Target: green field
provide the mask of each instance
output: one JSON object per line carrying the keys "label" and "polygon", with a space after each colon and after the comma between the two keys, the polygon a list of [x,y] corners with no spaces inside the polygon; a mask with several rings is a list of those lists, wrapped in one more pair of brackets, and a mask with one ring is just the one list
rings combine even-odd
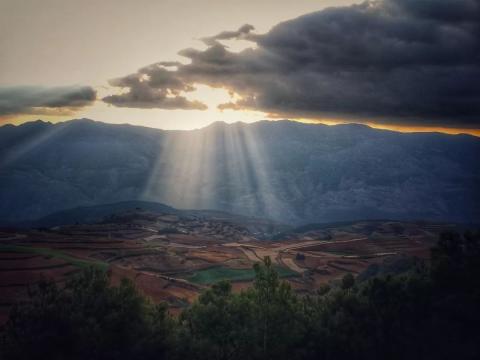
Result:
{"label": "green field", "polygon": [[[190,275],[185,277],[186,280],[193,283],[204,285],[212,284],[217,282],[221,280],[240,281],[252,280],[255,276],[255,273],[253,269],[234,269],[221,266],[217,266],[219,267],[214,267],[203,270],[197,271]],[[284,277],[299,276],[296,272],[284,267],[276,266],[275,269],[278,273],[280,277]]]}
{"label": "green field", "polygon": [[6,245],[0,244],[0,252],[7,252],[30,253],[37,254],[49,257],[61,259],[73,265],[82,268],[91,267],[93,266],[105,272],[108,268],[108,264],[100,261],[79,259],[69,255],[57,250],[46,248],[41,248],[25,246],[10,245]]}

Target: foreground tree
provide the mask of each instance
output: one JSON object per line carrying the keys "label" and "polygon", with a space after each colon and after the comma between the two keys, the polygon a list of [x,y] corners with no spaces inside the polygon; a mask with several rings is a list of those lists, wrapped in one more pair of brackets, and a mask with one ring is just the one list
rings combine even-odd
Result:
{"label": "foreground tree", "polygon": [[186,344],[190,338],[190,352],[183,357],[203,359],[264,359],[273,358],[278,359],[291,358],[291,349],[295,347],[299,339],[298,330],[300,311],[298,298],[292,291],[288,283],[280,281],[271,261],[267,256],[263,262],[255,265],[255,279],[253,287],[238,294],[232,293],[230,282],[220,282],[202,294],[194,304],[181,315],[181,323]]}
{"label": "foreground tree", "polygon": [[249,294],[252,300],[252,310],[255,315],[256,321],[255,325],[257,341],[257,357],[264,359],[274,359],[292,358],[292,352],[297,346],[301,346],[299,342],[301,335],[301,320],[300,303],[298,298],[293,292],[290,285],[285,281],[280,281],[278,275],[269,257],[265,257],[263,263],[258,263],[254,265],[255,275],[255,280],[252,289],[249,290]]}
{"label": "foreground tree", "polygon": [[254,350],[255,334],[252,330],[256,320],[252,311],[252,299],[244,293],[239,295],[233,295],[230,282],[222,281],[203,293],[194,304],[183,312],[180,318],[181,336],[180,345],[181,358],[214,359],[224,360],[249,358]]}
{"label": "foreground tree", "polygon": [[110,287],[107,275],[97,270],[89,269],[79,276],[72,279],[61,289],[53,282],[42,282],[32,293],[30,302],[13,308],[5,330],[2,345],[5,358],[18,359],[128,359],[155,357],[162,358],[165,354],[171,331],[171,321],[166,317],[166,306],[154,306],[138,293],[130,281],[124,279],[118,287]]}

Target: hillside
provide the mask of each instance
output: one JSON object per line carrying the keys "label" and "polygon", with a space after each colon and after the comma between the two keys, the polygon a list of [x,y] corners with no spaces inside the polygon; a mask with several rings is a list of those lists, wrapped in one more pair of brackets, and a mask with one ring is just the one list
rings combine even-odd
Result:
{"label": "hillside", "polygon": [[287,121],[225,124],[215,123],[203,129],[187,131],[167,131],[127,125],[110,125],[83,119],[56,124],[39,121],[16,126],[8,125],[0,127],[0,221],[4,223],[34,220],[65,209],[135,200],[158,202],[185,209],[212,209],[253,216],[261,216],[285,223],[299,224],[381,218],[407,220],[417,219],[458,222],[473,222],[480,218],[480,165],[476,158],[480,152],[480,139],[472,136],[431,133],[408,134],[374,129],[360,125],[313,125]]}

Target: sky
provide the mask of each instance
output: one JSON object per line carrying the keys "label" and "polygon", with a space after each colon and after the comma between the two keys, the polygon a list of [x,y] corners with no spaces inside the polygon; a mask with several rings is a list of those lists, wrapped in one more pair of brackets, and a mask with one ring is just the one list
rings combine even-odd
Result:
{"label": "sky", "polygon": [[385,0],[365,2],[346,0],[242,0],[102,0],[0,0],[0,123],[20,123],[40,118],[54,122],[83,117],[113,123],[128,123],[166,129],[189,129],[203,127],[215,121],[250,122],[266,119],[285,119],[332,124],[346,122],[358,122],[377,127],[405,131],[440,131],[453,133],[464,132],[480,135],[480,2],[476,0]]}

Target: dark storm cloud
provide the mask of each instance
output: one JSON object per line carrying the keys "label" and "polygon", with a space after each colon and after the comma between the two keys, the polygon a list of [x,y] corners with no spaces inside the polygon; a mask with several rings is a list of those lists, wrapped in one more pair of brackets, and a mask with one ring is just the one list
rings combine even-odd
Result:
{"label": "dark storm cloud", "polygon": [[185,82],[173,72],[165,69],[164,66],[171,66],[170,62],[166,65],[159,63],[140,69],[138,73],[129,75],[125,77],[111,80],[109,85],[129,89],[127,93],[116,95],[111,95],[103,98],[104,102],[120,107],[147,108],[178,109],[188,109],[205,110],[207,106],[197,101],[190,101],[183,96],[178,94],[182,91],[193,91],[194,87]]}
{"label": "dark storm cloud", "polygon": [[14,87],[0,87],[0,116],[22,114],[33,114],[37,113],[41,114],[50,111],[58,111],[76,109],[90,105],[96,100],[96,93],[94,89],[90,87],[69,86],[57,87],[18,86]]}
{"label": "dark storm cloud", "polygon": [[[264,35],[252,34],[252,27],[247,25],[236,31],[224,32],[203,40],[208,46],[206,50],[186,49],[178,53],[191,61],[187,64],[175,64],[176,70],[168,71],[164,62],[144,67],[138,73],[113,81],[113,85],[127,88],[130,92],[105,101],[122,106],[158,107],[172,108],[165,99],[180,101],[184,109],[202,105],[182,100],[180,93],[193,90],[193,84],[203,84],[227,89],[241,98],[235,102],[220,105],[220,108],[261,110],[282,116],[303,117],[332,117],[375,120],[384,123],[417,123],[435,125],[477,127],[480,122],[480,3],[476,0],[384,0],[367,2],[347,7],[330,8],[281,23]],[[256,47],[235,53],[228,50],[220,41],[242,38],[255,42]]]}
{"label": "dark storm cloud", "polygon": [[254,30],[254,28],[251,24],[246,24],[242,26],[236,31],[224,31],[214,36],[209,37],[205,37],[201,39],[206,45],[211,46],[218,44],[218,40],[230,40],[234,39],[247,40],[254,40],[256,36],[252,36],[250,32]]}

